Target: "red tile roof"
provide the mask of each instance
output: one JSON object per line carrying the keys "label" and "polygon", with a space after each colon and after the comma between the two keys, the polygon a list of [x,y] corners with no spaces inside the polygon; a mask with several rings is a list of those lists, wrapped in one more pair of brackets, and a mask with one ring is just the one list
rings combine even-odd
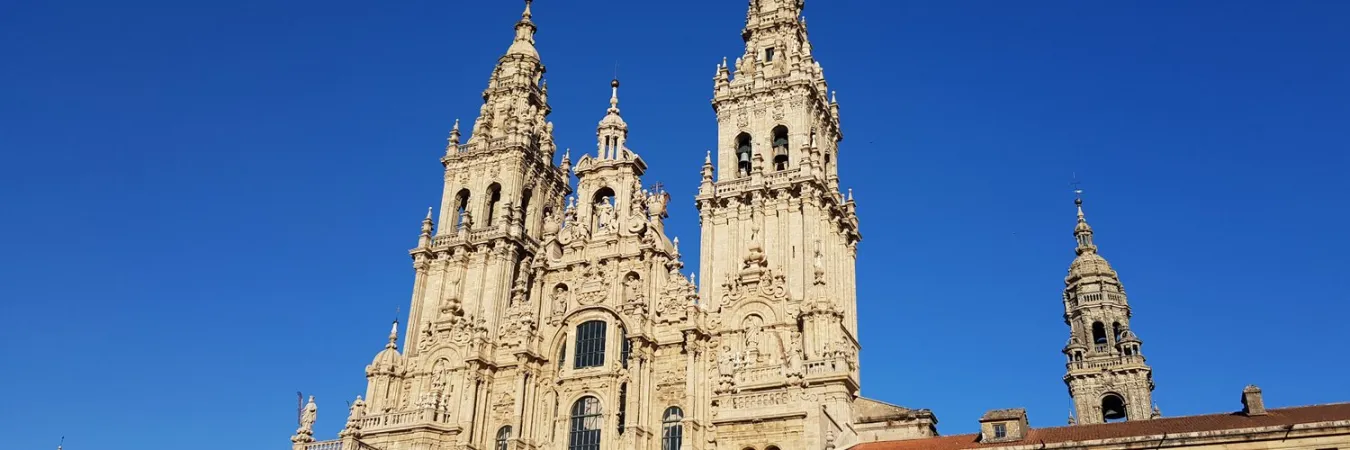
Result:
{"label": "red tile roof", "polygon": [[1119,438],[1227,430],[1346,420],[1350,420],[1350,403],[1341,403],[1267,410],[1268,414],[1261,416],[1248,416],[1240,412],[1234,413],[1189,416],[1139,421],[1033,429],[1029,431],[1027,437],[1019,441],[984,444],[978,442],[978,434],[970,434],[911,440],[866,443],[855,446],[853,450],[963,450],[990,447],[1023,445],[1043,442],[1047,444]]}

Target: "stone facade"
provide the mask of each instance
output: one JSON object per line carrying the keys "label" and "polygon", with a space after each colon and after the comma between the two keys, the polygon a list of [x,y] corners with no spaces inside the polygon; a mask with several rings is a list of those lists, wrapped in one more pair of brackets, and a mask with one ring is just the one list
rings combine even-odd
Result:
{"label": "stone facade", "polygon": [[316,442],[311,431],[317,405],[310,403],[304,424],[292,439],[296,450],[371,448],[382,450],[499,449],[843,449],[865,438],[932,436],[935,421],[931,413],[860,399],[854,262],[860,237],[854,202],[838,190],[839,111],[807,39],[802,0],[754,0],[748,9],[744,56],[716,68],[713,106],[719,122],[719,149],[706,157],[697,202],[702,224],[701,287],[683,269],[678,240],[664,232],[670,195],[641,181],[648,165],[627,143],[629,128],[619,111],[619,80],[613,80],[610,106],[597,127],[597,151],[575,159],[565,153],[557,166],[544,66],[534,45],[535,25],[528,1],[509,48],[492,73],[481,109],[466,140],[456,122],[444,157],[445,181],[439,216],[429,211],[413,256],[414,295],[401,351],[396,323],[386,346],[367,368],[368,391],[354,403],[339,441]]}
{"label": "stone facade", "polygon": [[[642,182],[648,165],[628,143],[629,128],[619,109],[620,81],[612,80],[610,105],[598,124],[596,153],[557,158],[543,62],[534,44],[536,28],[528,0],[510,46],[491,73],[481,109],[466,139],[456,121],[443,158],[444,188],[438,214],[429,210],[411,254],[414,272],[411,306],[400,346],[400,323],[395,323],[385,346],[366,368],[368,390],[351,403],[346,424],[335,440],[317,441],[313,431],[319,403],[310,397],[292,440],[293,450],[831,450],[882,442],[937,442],[934,414],[860,397],[855,261],[861,236],[855,201],[839,189],[840,108],[812,51],[802,13],[805,0],[749,0],[742,57],[716,65],[712,105],[718,122],[718,147],[706,155],[696,201],[701,225],[699,276],[685,274],[678,239],[666,234],[668,193]],[[1065,281],[1065,319],[1071,328],[1067,382],[1081,423],[1153,417],[1151,371],[1139,352],[1141,343],[1129,329],[1130,310],[1117,275],[1097,252],[1079,204],[1078,257]],[[994,442],[1017,442],[1031,433],[1022,410],[1000,410],[981,423]],[[1251,409],[1265,412],[1257,390]]]}

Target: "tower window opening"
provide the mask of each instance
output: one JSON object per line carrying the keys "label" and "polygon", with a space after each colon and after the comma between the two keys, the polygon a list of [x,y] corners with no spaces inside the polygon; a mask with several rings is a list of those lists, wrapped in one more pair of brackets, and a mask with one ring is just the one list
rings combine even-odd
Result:
{"label": "tower window opening", "polygon": [[765,52],[765,56],[766,62],[771,62],[774,60],[775,54],[775,48],[771,47],[768,47]]}
{"label": "tower window opening", "polygon": [[602,321],[589,321],[578,326],[574,354],[574,369],[579,369],[603,366],[605,357],[606,333],[607,324]]}
{"label": "tower window opening", "polygon": [[753,153],[750,134],[742,133],[737,138],[737,166],[741,176],[748,176],[751,172]]}
{"label": "tower window opening", "polygon": [[599,450],[603,417],[601,405],[598,399],[588,396],[578,400],[573,406],[571,412],[568,450]]}
{"label": "tower window opening", "polygon": [[1123,329],[1118,321],[1113,324],[1113,335],[1116,343],[1119,343],[1123,338]]}
{"label": "tower window opening", "polygon": [[776,171],[786,170],[789,165],[789,148],[788,129],[783,126],[777,126],[773,131],[774,165]]}
{"label": "tower window opening", "polygon": [[1103,396],[1101,408],[1104,422],[1114,422],[1129,419],[1124,400],[1118,395],[1113,393]]}
{"label": "tower window opening", "polygon": [[461,189],[456,195],[455,206],[456,216],[453,220],[457,228],[464,226],[468,216],[468,210],[470,199],[470,192],[466,189]]}
{"label": "tower window opening", "polygon": [[497,217],[497,210],[499,206],[501,198],[501,185],[494,183],[489,186],[489,197],[487,205],[486,216],[486,224],[489,226],[495,225],[495,221]]}
{"label": "tower window opening", "polygon": [[1092,327],[1093,339],[1094,344],[1099,345],[1104,345],[1108,343],[1108,341],[1104,325],[1100,322],[1094,322]]}

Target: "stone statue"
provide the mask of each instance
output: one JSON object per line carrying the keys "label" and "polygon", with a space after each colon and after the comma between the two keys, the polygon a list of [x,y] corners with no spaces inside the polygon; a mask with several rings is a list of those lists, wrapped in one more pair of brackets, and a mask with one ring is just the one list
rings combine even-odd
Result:
{"label": "stone statue", "polygon": [[803,376],[803,350],[801,342],[802,337],[801,332],[793,331],[787,344],[786,359],[786,373],[790,376],[794,375]]}
{"label": "stone statue", "polygon": [[567,288],[563,285],[559,285],[554,288],[552,300],[555,306],[554,307],[555,314],[562,314],[566,312],[568,308]]}
{"label": "stone statue", "polygon": [[733,386],[734,374],[736,369],[737,359],[730,346],[724,346],[718,361],[719,385],[723,391],[729,390]]}
{"label": "stone statue", "polygon": [[346,424],[339,434],[339,437],[346,437],[350,436],[355,437],[359,436],[359,432],[361,427],[360,422],[364,417],[365,413],[365,403],[359,395],[350,407],[350,413]]}
{"label": "stone statue", "polygon": [[313,442],[313,427],[317,419],[317,407],[314,396],[310,396],[307,404],[304,408],[301,414],[299,426],[295,434],[292,438],[292,442],[296,443],[307,442]]}

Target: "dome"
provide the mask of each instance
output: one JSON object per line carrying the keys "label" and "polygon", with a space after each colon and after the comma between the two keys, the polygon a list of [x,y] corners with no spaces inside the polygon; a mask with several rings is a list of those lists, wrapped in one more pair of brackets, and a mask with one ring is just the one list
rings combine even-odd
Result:
{"label": "dome", "polygon": [[402,367],[404,359],[397,349],[397,341],[398,337],[397,332],[399,323],[395,322],[389,336],[389,341],[383,350],[377,354],[367,371],[392,371]]}
{"label": "dome", "polygon": [[1079,255],[1073,262],[1069,270],[1070,277],[1083,277],[1095,275],[1115,277],[1115,272],[1105,258],[1094,252]]}

